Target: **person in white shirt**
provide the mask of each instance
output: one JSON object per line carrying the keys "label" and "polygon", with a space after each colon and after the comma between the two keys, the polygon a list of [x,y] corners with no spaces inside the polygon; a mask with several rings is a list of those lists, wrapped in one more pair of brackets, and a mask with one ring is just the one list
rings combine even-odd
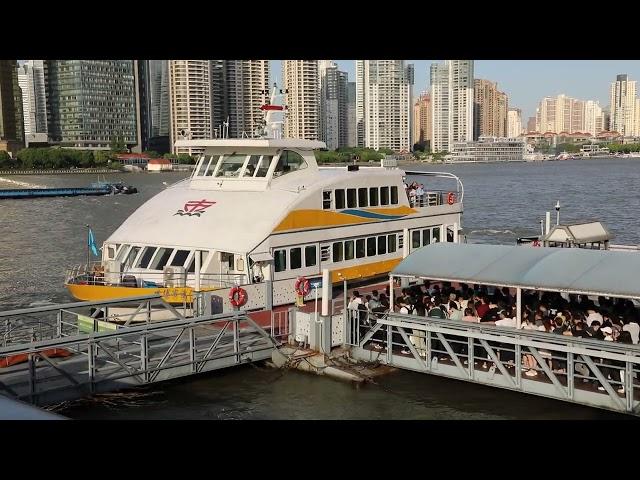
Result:
{"label": "person in white shirt", "polygon": [[591,324],[594,320],[600,322],[601,325],[603,323],[603,319],[602,315],[593,308],[588,308],[587,313],[586,322],[590,328]]}
{"label": "person in white shirt", "polygon": [[363,300],[359,292],[357,290],[352,293],[352,297],[347,307],[349,310],[353,310],[358,311],[358,308],[359,304],[363,304]]}
{"label": "person in white shirt", "polygon": [[632,340],[633,344],[638,344],[640,337],[640,325],[635,321],[631,321],[625,320],[625,323],[623,327],[623,331],[628,331],[631,335]]}

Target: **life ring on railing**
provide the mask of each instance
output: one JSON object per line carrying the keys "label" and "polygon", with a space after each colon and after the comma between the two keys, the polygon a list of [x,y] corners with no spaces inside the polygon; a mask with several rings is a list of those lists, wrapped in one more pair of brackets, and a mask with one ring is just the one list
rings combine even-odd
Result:
{"label": "life ring on railing", "polygon": [[453,205],[454,204],[456,199],[455,197],[455,193],[453,192],[449,192],[447,196],[447,202],[449,205]]}
{"label": "life ring on railing", "polygon": [[298,277],[294,286],[295,292],[299,295],[304,297],[305,296],[309,293],[311,288],[309,280],[304,277]]}
{"label": "life ring on railing", "polygon": [[230,290],[229,295],[229,299],[232,306],[237,307],[241,306],[245,304],[247,300],[247,292],[239,286],[235,286]]}
{"label": "life ring on railing", "polygon": [[532,247],[541,247],[541,244],[539,240],[534,240],[532,243]]}

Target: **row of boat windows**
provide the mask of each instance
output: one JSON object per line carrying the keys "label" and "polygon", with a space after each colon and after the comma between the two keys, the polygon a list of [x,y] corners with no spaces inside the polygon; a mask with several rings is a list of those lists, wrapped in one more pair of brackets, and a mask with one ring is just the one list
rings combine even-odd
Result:
{"label": "row of boat windows", "polygon": [[[415,230],[411,232],[412,248],[417,248],[434,243],[440,242],[441,230],[440,226],[419,230]],[[451,240],[446,240],[449,241],[453,241],[453,237]]]}
{"label": "row of boat windows", "polygon": [[[117,260],[123,263],[126,268],[143,268],[153,270],[163,270],[165,266],[173,266],[184,267],[187,272],[191,273],[195,272],[195,259],[190,250],[185,250],[161,247],[155,247],[149,246],[145,247],[125,245],[118,251],[119,244],[112,246],[108,246],[108,258]],[[202,264],[206,262],[206,258],[202,258]],[[115,251],[119,252],[116,257]]]}
{"label": "row of boat windows", "polygon": [[[389,234],[334,242],[330,245],[323,246],[321,250],[322,261],[327,261],[331,258],[332,262],[338,262],[386,254],[394,253],[403,247],[403,234]],[[315,245],[274,250],[274,272],[281,272],[287,270],[295,270],[303,268],[313,267],[317,266],[317,251]]]}
{"label": "row of boat windows", "polygon": [[[200,177],[246,178],[262,178],[266,177],[274,157],[273,155],[252,155],[231,153],[223,155],[204,155],[199,162],[195,170],[194,177]],[[301,155],[293,151],[286,150],[281,153],[275,166],[273,176],[276,177],[295,171],[307,168],[307,163]]]}
{"label": "row of boat windows", "polygon": [[381,186],[383,187],[353,188],[330,190],[323,191],[323,209],[332,209],[332,196],[334,197],[335,209],[371,207],[391,205],[396,205],[399,203],[397,186]]}

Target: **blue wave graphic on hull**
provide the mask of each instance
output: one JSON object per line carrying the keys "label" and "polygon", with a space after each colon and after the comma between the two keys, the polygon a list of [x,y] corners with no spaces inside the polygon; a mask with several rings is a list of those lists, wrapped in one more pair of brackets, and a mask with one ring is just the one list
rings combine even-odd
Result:
{"label": "blue wave graphic on hull", "polygon": [[386,220],[387,219],[396,219],[402,217],[406,215],[390,215],[364,211],[347,209],[340,212],[343,213],[361,217],[366,218]]}

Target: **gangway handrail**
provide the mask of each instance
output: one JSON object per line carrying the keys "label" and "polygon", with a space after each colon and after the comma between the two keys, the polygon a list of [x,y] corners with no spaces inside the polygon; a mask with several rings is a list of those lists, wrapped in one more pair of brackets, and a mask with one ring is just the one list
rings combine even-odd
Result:
{"label": "gangway handrail", "polygon": [[462,182],[458,176],[452,173],[448,172],[419,171],[408,170],[404,170],[406,175],[417,176],[424,176],[437,177],[448,178],[456,180],[457,184],[457,190],[456,190],[459,195],[459,202],[463,202],[464,192],[464,186]]}
{"label": "gangway handrail", "polygon": [[162,295],[156,294],[151,295],[146,295],[97,301],[89,301],[47,305],[43,306],[5,311],[0,312],[0,318],[23,315],[34,313],[39,313],[64,309],[80,308],[87,307],[106,306],[116,304],[139,302],[161,299]]}

